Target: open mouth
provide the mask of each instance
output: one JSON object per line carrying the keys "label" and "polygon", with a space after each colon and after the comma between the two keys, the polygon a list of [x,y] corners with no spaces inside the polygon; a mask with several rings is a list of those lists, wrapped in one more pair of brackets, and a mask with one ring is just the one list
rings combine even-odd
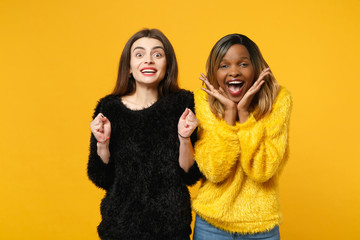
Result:
{"label": "open mouth", "polygon": [[226,83],[228,90],[231,95],[236,95],[240,94],[241,90],[242,90],[245,83],[245,82],[240,80],[236,80],[234,81],[230,81]]}
{"label": "open mouth", "polygon": [[154,68],[143,68],[142,70],[141,68],[141,73],[145,75],[153,75],[158,71]]}

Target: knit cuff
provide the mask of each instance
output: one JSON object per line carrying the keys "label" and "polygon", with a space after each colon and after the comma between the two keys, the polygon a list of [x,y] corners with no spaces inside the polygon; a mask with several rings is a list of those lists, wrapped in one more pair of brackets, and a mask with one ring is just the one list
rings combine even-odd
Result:
{"label": "knit cuff", "polygon": [[225,120],[221,119],[218,124],[217,127],[217,132],[226,134],[227,135],[236,134],[239,130],[240,129],[237,123],[235,126],[233,126],[228,124]]}
{"label": "knit cuff", "polygon": [[194,161],[194,163],[186,173],[181,167],[182,172],[182,176],[186,185],[191,186],[193,185],[203,176],[199,169],[196,161]]}
{"label": "knit cuff", "polygon": [[250,129],[254,127],[257,121],[256,120],[253,114],[251,112],[247,120],[243,123],[241,123],[237,122],[236,127],[241,130],[246,130]]}

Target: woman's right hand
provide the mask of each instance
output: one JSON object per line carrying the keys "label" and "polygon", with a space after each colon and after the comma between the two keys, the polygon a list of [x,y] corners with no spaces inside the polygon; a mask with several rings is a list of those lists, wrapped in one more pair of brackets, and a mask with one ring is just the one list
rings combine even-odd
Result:
{"label": "woman's right hand", "polygon": [[107,118],[101,113],[99,113],[90,124],[91,131],[94,136],[98,142],[98,143],[102,144],[104,143],[108,144],[109,142],[111,131],[111,124],[108,118]]}
{"label": "woman's right hand", "polygon": [[210,95],[217,99],[224,107],[224,120],[230,125],[235,125],[236,121],[237,113],[237,104],[231,100],[227,97],[224,91],[220,86],[219,89],[215,89],[211,83],[210,83],[205,75],[201,73],[201,77],[199,77],[200,80],[204,82],[207,88],[200,88],[203,90],[209,95]]}
{"label": "woman's right hand", "polygon": [[236,104],[228,98],[225,94],[224,90],[220,87],[218,88],[220,89],[215,89],[212,84],[208,81],[207,77],[202,73],[201,72],[201,77],[199,77],[200,80],[204,82],[207,88],[200,88],[203,90],[208,94],[212,96],[222,103],[225,109],[225,110],[236,109]]}

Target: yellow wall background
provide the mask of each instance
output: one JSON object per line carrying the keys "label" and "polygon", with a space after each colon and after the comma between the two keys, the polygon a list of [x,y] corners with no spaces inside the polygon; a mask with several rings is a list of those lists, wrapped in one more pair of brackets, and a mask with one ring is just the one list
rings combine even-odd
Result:
{"label": "yellow wall background", "polygon": [[[354,239],[360,235],[360,185],[359,181],[360,157],[359,68],[360,44],[360,0],[350,0],[256,1],[232,0],[228,1],[186,0],[179,1],[153,0],[122,1],[118,0],[97,1],[93,0],[0,0],[0,194],[0,239],[98,239],[96,228],[100,220],[99,205],[104,193],[89,181],[86,174],[91,115],[98,99],[111,91],[115,83],[119,58],[125,43],[132,34],[145,27],[161,29],[173,44],[178,58],[180,70],[180,83],[183,88],[194,90],[200,86],[199,73],[204,71],[206,59],[211,48],[219,38],[227,34],[237,32],[247,35],[258,44],[279,82],[291,90],[294,100],[294,105],[291,123],[291,155],[281,180],[281,198],[285,222],[280,228],[282,239],[300,240],[337,239]],[[196,194],[196,186],[191,193]]]}

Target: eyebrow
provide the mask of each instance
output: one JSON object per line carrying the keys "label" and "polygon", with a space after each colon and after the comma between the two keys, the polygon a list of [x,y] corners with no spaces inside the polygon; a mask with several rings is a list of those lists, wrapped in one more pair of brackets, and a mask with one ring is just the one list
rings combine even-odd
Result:
{"label": "eyebrow", "polygon": [[[156,46],[154,47],[150,50],[161,49],[165,51],[163,47],[161,46]],[[133,52],[137,49],[145,50],[145,48],[140,46],[136,47],[135,47],[133,51]]]}
{"label": "eyebrow", "polygon": [[[240,57],[240,59],[251,59],[248,57]],[[228,60],[225,58],[223,58],[221,61]]]}

